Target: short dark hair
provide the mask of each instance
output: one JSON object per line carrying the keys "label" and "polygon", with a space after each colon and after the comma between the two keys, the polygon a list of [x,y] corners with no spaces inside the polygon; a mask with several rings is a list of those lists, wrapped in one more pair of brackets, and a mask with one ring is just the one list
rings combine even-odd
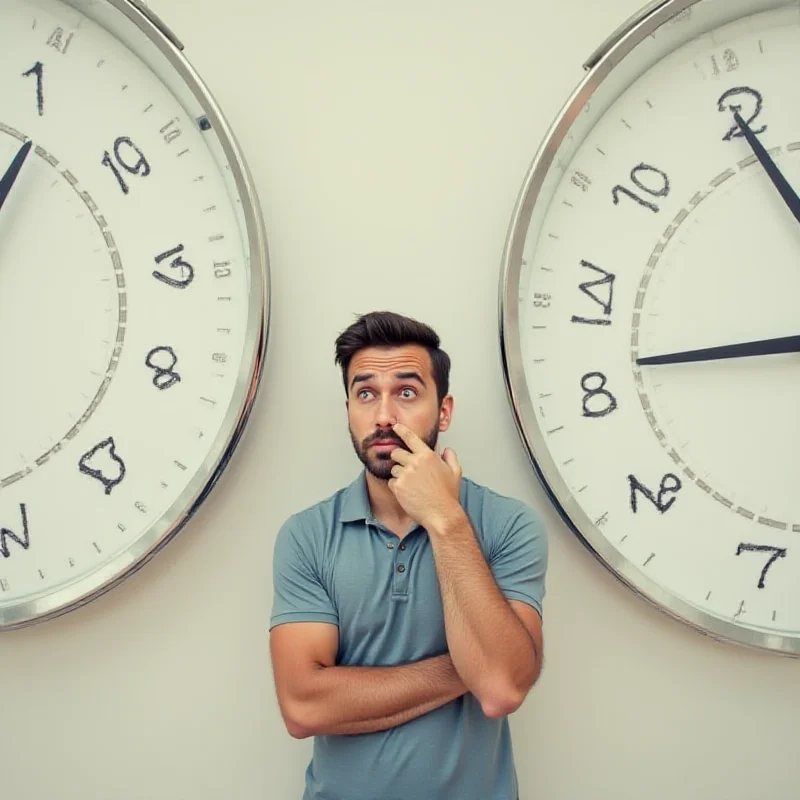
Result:
{"label": "short dark hair", "polygon": [[353,323],[338,335],[335,342],[335,363],[341,365],[342,374],[345,391],[348,394],[347,375],[350,362],[357,352],[368,347],[386,347],[410,345],[418,345],[424,347],[430,355],[433,375],[437,387],[438,401],[440,405],[449,390],[450,357],[440,346],[440,338],[433,328],[412,318],[388,311],[376,311],[359,316]]}

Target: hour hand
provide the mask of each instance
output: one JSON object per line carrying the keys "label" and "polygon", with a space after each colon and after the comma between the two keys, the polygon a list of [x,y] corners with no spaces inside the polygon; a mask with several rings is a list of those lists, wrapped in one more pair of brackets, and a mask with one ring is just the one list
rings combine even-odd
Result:
{"label": "hour hand", "polygon": [[789,209],[799,223],[800,221],[800,199],[752,130],[737,111],[734,111],[734,118],[747,141]]}
{"label": "hour hand", "polygon": [[0,181],[0,209],[1,209],[9,194],[32,147],[32,141],[28,140],[21,147]]}
{"label": "hour hand", "polygon": [[800,335],[791,336],[713,347],[638,358],[635,364],[644,365],[656,365],[703,361],[800,352]]}

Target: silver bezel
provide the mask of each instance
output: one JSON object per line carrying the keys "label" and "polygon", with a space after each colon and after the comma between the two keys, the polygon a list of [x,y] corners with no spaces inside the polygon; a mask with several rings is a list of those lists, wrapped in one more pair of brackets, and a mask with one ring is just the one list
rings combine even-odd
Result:
{"label": "silver bezel", "polygon": [[[721,20],[716,25],[743,15],[798,4],[787,0],[657,0],[629,19],[601,44],[584,65],[587,73],[557,115],[538,149],[526,175],[512,215],[502,259],[499,298],[499,334],[501,359],[508,398],[518,432],[537,478],[567,527],[599,562],[622,584],[656,608],[700,633],[715,639],[750,648],[794,656],[800,655],[800,638],[758,631],[719,619],[687,603],[656,583],[617,551],[577,504],[550,454],[542,431],[537,423],[522,358],[519,322],[519,296],[523,253],[532,219],[547,202],[547,198],[537,205],[546,185],[552,178],[560,150],[571,133],[581,125],[581,115],[601,85],[616,70],[625,71],[627,56],[657,30],[693,7],[715,2],[721,10]],[[654,49],[652,61],[701,32],[702,27],[690,27],[684,40],[679,25],[673,25],[665,39],[662,52]]]}
{"label": "silver bezel", "polygon": [[[111,561],[73,584],[0,611],[0,630],[16,629],[55,618],[83,606],[109,591],[143,567],[183,529],[219,481],[243,435],[260,387],[268,339],[271,307],[270,272],[265,226],[255,185],[243,155],[228,123],[211,93],[183,53],[183,45],[140,0],[62,0],[110,31],[160,76],[169,75],[165,82],[178,99],[193,113],[200,108],[213,125],[208,142],[213,154],[230,165],[229,192],[241,200],[239,222],[248,242],[249,268],[249,295],[246,349],[231,404],[218,436],[192,482],[150,529]],[[146,37],[126,35],[136,33],[135,28]]]}

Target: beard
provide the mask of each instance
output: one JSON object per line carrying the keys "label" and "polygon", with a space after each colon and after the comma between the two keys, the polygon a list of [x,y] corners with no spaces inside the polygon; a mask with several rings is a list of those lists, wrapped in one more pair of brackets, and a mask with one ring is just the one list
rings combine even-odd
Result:
{"label": "beard", "polygon": [[[408,451],[407,445],[392,431],[385,431],[379,430],[364,439],[359,444],[350,428],[350,438],[357,456],[367,470],[377,479],[387,481],[392,477],[391,471],[396,462],[391,457],[391,452],[375,452],[370,450],[370,446],[377,440],[383,440],[395,442],[398,447]],[[418,434],[428,447],[435,450],[439,433],[437,422],[426,435]]]}

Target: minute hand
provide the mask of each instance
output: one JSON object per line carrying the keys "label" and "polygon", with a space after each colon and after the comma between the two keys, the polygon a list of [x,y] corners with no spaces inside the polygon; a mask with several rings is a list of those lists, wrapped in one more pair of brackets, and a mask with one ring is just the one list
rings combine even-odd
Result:
{"label": "minute hand", "polygon": [[640,365],[655,365],[702,361],[800,352],[800,335],[791,336],[713,347],[667,354],[637,358],[636,363]]}
{"label": "minute hand", "polygon": [[734,111],[734,118],[747,141],[753,150],[755,155],[763,166],[767,174],[797,221],[800,222],[800,199],[756,136],[741,116],[738,111]]}
{"label": "minute hand", "polygon": [[32,147],[32,141],[28,140],[20,147],[11,164],[0,179],[0,208],[2,208],[11,190]]}

